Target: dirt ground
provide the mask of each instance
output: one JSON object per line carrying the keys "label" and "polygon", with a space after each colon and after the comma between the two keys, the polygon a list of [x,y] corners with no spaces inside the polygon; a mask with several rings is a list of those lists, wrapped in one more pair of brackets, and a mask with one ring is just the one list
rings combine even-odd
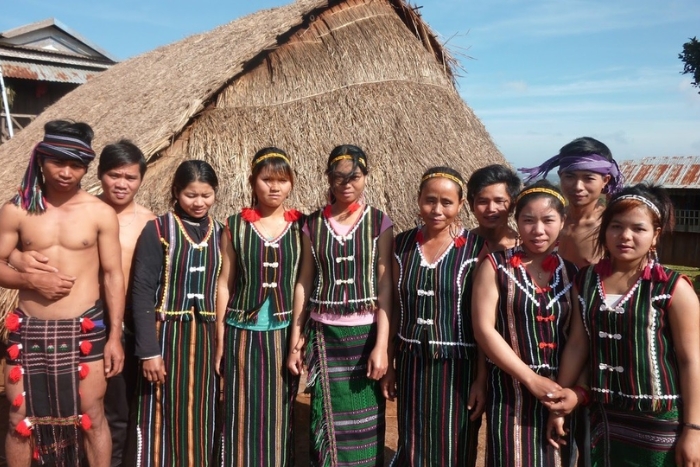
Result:
{"label": "dirt ground", "polygon": [[[295,408],[296,414],[296,464],[301,467],[309,465],[309,407],[310,395],[303,393],[299,393]],[[396,402],[387,402],[386,423],[387,427],[385,445],[385,466],[389,464],[396,450],[398,439],[396,408]],[[7,429],[8,412],[10,405],[4,394],[4,389],[0,382],[0,467],[6,467],[4,444],[4,440]],[[485,423],[480,430],[478,466],[484,466],[484,431]]]}

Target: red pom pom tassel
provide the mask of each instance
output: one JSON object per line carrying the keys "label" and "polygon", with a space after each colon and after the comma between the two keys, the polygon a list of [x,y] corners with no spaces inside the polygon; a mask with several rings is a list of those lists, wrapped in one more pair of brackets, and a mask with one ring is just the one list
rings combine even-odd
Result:
{"label": "red pom pom tassel", "polygon": [[86,414],[82,414],[80,417],[80,424],[83,430],[86,431],[90,429],[92,425],[92,423],[90,417]]}
{"label": "red pom pom tassel", "polygon": [[653,280],[661,282],[666,282],[670,279],[669,278],[664,269],[662,265],[658,263],[655,263],[652,269],[652,276]]}
{"label": "red pom pom tassel", "polygon": [[20,435],[24,437],[30,437],[31,433],[32,425],[28,418],[26,418],[20,422],[17,426],[16,428],[16,432]]}
{"label": "red pom pom tassel", "polygon": [[81,351],[84,355],[89,355],[92,348],[92,343],[88,341],[82,341],[79,346]]}
{"label": "red pom pom tassel", "polygon": [[7,353],[9,357],[11,360],[15,360],[18,358],[20,351],[23,347],[22,344],[13,344],[13,345],[7,348]]}
{"label": "red pom pom tassel", "polygon": [[81,380],[86,378],[88,375],[90,371],[90,368],[86,365],[79,365],[78,370],[79,368],[79,375]]}
{"label": "red pom pom tassel", "polygon": [[17,383],[21,378],[24,373],[24,371],[20,365],[13,367],[9,374],[9,379],[11,383]]}
{"label": "red pom pom tassel", "polygon": [[513,255],[510,259],[510,263],[513,268],[517,268],[521,266],[522,262],[522,254],[523,253],[519,252]]}
{"label": "red pom pom tassel", "polygon": [[26,392],[23,392],[17,396],[14,400],[12,404],[13,407],[19,408],[24,402],[24,400]]}
{"label": "red pom pom tassel", "polygon": [[552,273],[555,271],[559,264],[559,260],[558,259],[554,254],[549,254],[542,262],[542,268],[546,271]]}
{"label": "red pom pom tassel", "polygon": [[604,278],[610,276],[612,273],[612,264],[610,258],[603,258],[594,266],[594,270],[600,277]]}
{"label": "red pom pom tassel", "polygon": [[91,319],[86,317],[81,319],[81,329],[84,334],[93,330],[95,326],[92,320]]}
{"label": "red pom pom tassel", "polygon": [[300,211],[294,209],[290,209],[284,212],[284,217],[285,221],[290,222],[294,222],[300,219],[302,215]]}
{"label": "red pom pom tassel", "polygon": [[652,279],[651,268],[649,264],[647,264],[644,268],[641,276],[643,280],[650,280]]}
{"label": "red pom pom tassel", "polygon": [[260,220],[261,218],[260,212],[258,210],[250,208],[243,208],[241,212],[241,217],[246,221],[250,223],[256,222]]}
{"label": "red pom pom tassel", "polygon": [[456,248],[460,248],[464,246],[466,243],[466,241],[464,237],[463,236],[459,236],[454,238],[454,244]]}
{"label": "red pom pom tassel", "polygon": [[5,321],[5,325],[9,332],[14,332],[18,331],[21,325],[22,319],[15,313],[10,313],[7,317]]}
{"label": "red pom pom tassel", "polygon": [[35,461],[39,461],[40,457],[40,453],[38,448],[35,448],[33,452],[33,458]]}

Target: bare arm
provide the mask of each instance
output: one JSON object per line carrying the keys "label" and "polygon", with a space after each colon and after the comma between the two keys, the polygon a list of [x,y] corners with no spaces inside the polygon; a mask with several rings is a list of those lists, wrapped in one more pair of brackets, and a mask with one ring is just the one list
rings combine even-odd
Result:
{"label": "bare arm", "polygon": [[236,272],[236,255],[229,237],[230,233],[227,227],[221,236],[221,241],[222,263],[217,285],[216,314],[217,343],[215,361],[215,367],[217,374],[221,375],[220,370],[220,363],[224,352],[225,316]]}
{"label": "bare arm", "polygon": [[316,269],[314,260],[311,249],[311,243],[308,235],[302,234],[302,249],[299,276],[294,291],[293,310],[290,334],[290,349],[287,364],[288,369],[295,375],[300,375],[303,371],[303,354],[305,341],[302,334],[307,318],[306,304],[312,291],[314,275],[316,274]]}
{"label": "bare arm", "polygon": [[24,215],[22,210],[13,204],[7,203],[0,208],[0,286],[10,289],[34,290],[48,300],[57,300],[69,294],[75,280],[75,277],[53,272],[40,273],[20,272],[10,266],[10,257],[16,249],[19,240],[20,224],[21,217]]}
{"label": "bare arm", "polygon": [[105,206],[101,206],[99,217],[98,246],[100,264],[103,276],[104,292],[104,298],[109,315],[110,329],[109,337],[104,349],[105,371],[107,377],[114,376],[122,371],[124,356],[121,341],[125,299],[125,290],[123,272],[121,262],[121,248],[119,238],[119,226],[117,217],[113,210]]}
{"label": "bare arm", "polygon": [[375,312],[377,327],[377,340],[368,360],[367,377],[378,381],[386,373],[389,360],[388,352],[393,288],[392,269],[393,229],[389,228],[380,234],[378,241],[378,275],[377,279],[378,295],[378,307]]}
{"label": "bare arm", "polygon": [[496,271],[491,261],[487,260],[479,265],[475,273],[472,300],[472,316],[475,339],[485,354],[489,358],[500,368],[522,383],[538,400],[547,400],[547,394],[553,393],[560,386],[548,378],[538,375],[527,366],[517,355],[496,329],[496,323],[499,295]]}
{"label": "bare arm", "polygon": [[393,401],[396,396],[395,350],[396,348],[395,342],[395,338],[398,332],[400,313],[398,282],[400,271],[399,265],[395,256],[392,261],[393,295],[392,306],[392,310],[390,318],[389,338],[388,355],[388,366],[387,371],[381,382],[382,393],[385,398]]}
{"label": "bare arm", "polygon": [[[700,425],[700,369],[700,306],[698,298],[690,284],[684,280],[679,280],[674,289],[668,314],[680,378],[680,391],[683,400],[681,422]],[[700,431],[684,425],[676,449],[676,464],[684,466],[700,465]]]}

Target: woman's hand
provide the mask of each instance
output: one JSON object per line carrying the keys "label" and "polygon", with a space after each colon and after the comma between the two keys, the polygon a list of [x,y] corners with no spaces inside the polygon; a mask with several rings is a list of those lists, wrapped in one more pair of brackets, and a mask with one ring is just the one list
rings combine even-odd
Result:
{"label": "woman's hand", "polygon": [[575,392],[569,388],[565,388],[553,392],[551,396],[546,400],[542,400],[543,405],[555,416],[565,416],[572,412],[578,404],[578,398]]}
{"label": "woman's hand", "polygon": [[387,372],[388,364],[388,354],[386,346],[375,346],[368,359],[367,366],[367,372],[366,376],[371,379],[379,381]]}
{"label": "woman's hand", "polygon": [[380,380],[380,387],[383,395],[386,400],[394,401],[397,395],[396,382],[396,372],[394,368],[390,365],[387,369],[386,373]]}
{"label": "woman's hand", "polygon": [[297,376],[304,373],[304,350],[306,342],[305,336],[301,335],[294,346],[290,350],[288,356],[287,363],[287,367],[292,374]]}
{"label": "woman's hand", "polygon": [[686,427],[684,427],[680,437],[676,446],[676,465],[684,467],[700,467],[700,430],[696,430]]}
{"label": "woman's hand", "polygon": [[476,378],[472,384],[470,389],[467,407],[471,414],[469,418],[473,421],[477,420],[481,418],[485,409],[486,401],[486,393],[487,395],[486,386],[487,386],[485,378]]}
{"label": "woman's hand", "polygon": [[166,374],[164,363],[162,358],[163,357],[159,356],[151,359],[142,360],[142,368],[144,377],[151,383],[164,383]]}
{"label": "woman's hand", "polygon": [[558,449],[567,444],[566,439],[567,432],[564,428],[565,424],[565,418],[562,416],[558,416],[550,413],[547,423],[546,430],[546,434],[547,440],[554,448]]}
{"label": "woman's hand", "polygon": [[532,395],[542,402],[549,402],[554,396],[555,392],[562,390],[561,386],[551,379],[533,373],[530,378],[523,382]]}

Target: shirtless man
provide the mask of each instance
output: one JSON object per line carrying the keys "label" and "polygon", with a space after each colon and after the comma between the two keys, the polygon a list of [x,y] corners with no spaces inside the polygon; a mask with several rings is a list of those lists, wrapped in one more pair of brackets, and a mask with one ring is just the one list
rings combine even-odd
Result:
{"label": "shirtless man", "polygon": [[[545,177],[550,170],[558,166],[561,189],[568,202],[566,219],[559,237],[559,254],[580,268],[597,263],[602,257],[596,246],[601,217],[606,205],[604,195],[610,195],[622,188],[623,178],[609,148],[603,143],[591,137],[582,137],[574,140],[561,148],[558,155],[548,160],[540,166],[532,169],[519,169],[530,175],[526,182],[540,175]],[[578,467],[590,467],[590,427],[588,413],[584,407],[574,412],[575,422],[575,441],[578,448]],[[581,385],[587,385],[587,373],[581,376]],[[576,449],[571,449],[572,456],[576,454]],[[573,466],[573,456],[571,460]]]}
{"label": "shirtless man", "polygon": [[[0,209],[0,286],[20,289],[18,309],[8,317],[7,327],[11,331],[8,364],[5,371],[6,394],[13,407],[10,413],[10,428],[6,440],[6,454],[9,467],[29,466],[33,456],[50,465],[76,465],[79,460],[78,429],[83,429],[87,458],[92,467],[107,467],[110,461],[111,437],[104,415],[103,400],[107,379],[121,372],[124,358],[121,342],[124,301],[124,284],[119,243],[119,224],[114,210],[80,188],[80,182],[95,154],[90,147],[93,131],[87,124],[64,121],[53,121],[46,124],[44,140],[35,148],[21,185],[20,194]],[[18,244],[23,251],[32,250],[51,259],[51,265],[61,272],[20,273],[7,265],[8,257]],[[106,339],[101,301],[100,274],[102,279],[104,299],[112,326]]]}
{"label": "shirtless man", "polygon": [[[136,203],[134,199],[140,187],[147,168],[145,157],[139,148],[128,140],[122,140],[104,147],[100,155],[97,172],[102,188],[102,193],[98,197],[116,211],[119,224],[119,239],[121,247],[121,263],[127,291],[127,301],[131,275],[132,260],[137,240],[146,223],[156,217],[149,209]],[[125,350],[124,371],[108,379],[107,388],[105,395],[105,412],[112,438],[112,454],[111,467],[122,466],[127,433],[130,405],[135,387],[135,381],[138,362],[134,361],[133,329],[131,325],[131,317],[127,311],[124,318],[125,326],[123,341]],[[21,270],[29,272],[44,271],[56,271],[49,263],[49,258],[29,252],[15,259],[11,258],[11,264]]]}
{"label": "shirtless man", "polygon": [[[128,292],[131,281],[131,269],[133,256],[137,240],[147,222],[157,217],[148,209],[136,203],[134,199],[142,183],[146,170],[146,161],[140,149],[130,141],[122,140],[104,148],[100,155],[98,167],[98,175],[103,191],[99,198],[116,211],[119,223],[119,239],[121,247],[121,262],[127,289],[127,303],[130,303]],[[128,305],[124,318],[125,322],[124,342],[126,355],[123,373],[109,379],[105,396],[105,412],[111,431],[113,445],[111,467],[122,466],[128,426],[130,404],[133,396],[138,365],[134,357],[133,325]]]}

